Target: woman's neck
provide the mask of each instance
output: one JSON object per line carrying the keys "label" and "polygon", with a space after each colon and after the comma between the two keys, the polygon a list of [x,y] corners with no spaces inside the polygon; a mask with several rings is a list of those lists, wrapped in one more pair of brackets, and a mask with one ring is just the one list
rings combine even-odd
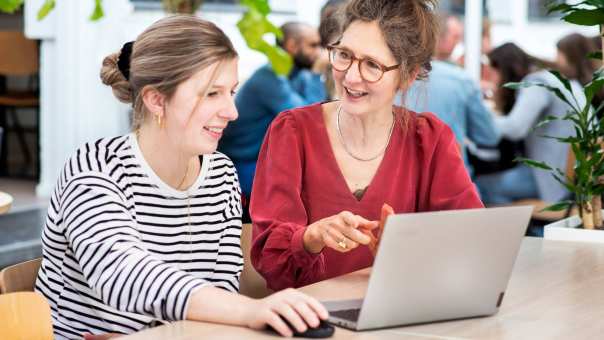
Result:
{"label": "woman's neck", "polygon": [[170,139],[164,130],[154,126],[144,125],[135,133],[139,147],[144,158],[151,168],[164,183],[177,190],[186,190],[194,183],[198,176],[200,169],[200,164],[198,155],[186,154],[177,141]]}
{"label": "woman's neck", "polygon": [[[393,121],[394,117],[392,108],[386,108],[380,111],[376,111],[361,115],[354,115],[348,114],[340,107],[339,120],[342,136],[349,140],[350,145],[359,148],[371,147],[385,142],[394,123]],[[339,114],[336,110],[336,116]]]}

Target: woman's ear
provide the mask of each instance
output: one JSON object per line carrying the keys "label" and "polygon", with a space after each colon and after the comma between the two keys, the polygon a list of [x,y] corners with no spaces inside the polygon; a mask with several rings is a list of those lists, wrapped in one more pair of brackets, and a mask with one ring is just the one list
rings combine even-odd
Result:
{"label": "woman's ear", "polygon": [[153,117],[152,118],[156,119],[159,117],[164,118],[164,109],[166,100],[165,95],[161,94],[158,90],[151,86],[145,86],[141,92],[142,97],[145,107],[148,111]]}
{"label": "woman's ear", "polygon": [[409,73],[409,77],[406,79],[401,81],[400,88],[400,90],[405,91],[410,88],[413,83],[417,78],[419,74],[420,70],[420,66],[416,66],[414,70],[413,71]]}

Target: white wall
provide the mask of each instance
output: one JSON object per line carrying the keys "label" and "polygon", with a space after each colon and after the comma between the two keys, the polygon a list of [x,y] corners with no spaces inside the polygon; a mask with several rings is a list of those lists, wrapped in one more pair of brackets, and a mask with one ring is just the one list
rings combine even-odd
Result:
{"label": "white wall", "polygon": [[528,18],[528,0],[510,0],[506,1],[498,0],[489,0],[488,4],[490,17],[493,23],[492,28],[492,46],[495,47],[506,42],[514,42],[530,54],[545,59],[554,60],[556,56],[556,42],[561,38],[570,33],[577,32],[590,36],[599,34],[597,28],[581,26],[570,24],[554,18],[545,18],[540,20]]}

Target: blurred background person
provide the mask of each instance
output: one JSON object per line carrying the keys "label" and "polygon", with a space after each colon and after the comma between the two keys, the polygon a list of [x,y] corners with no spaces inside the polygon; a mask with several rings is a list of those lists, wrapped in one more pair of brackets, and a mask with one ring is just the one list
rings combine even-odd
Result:
{"label": "blurred background person", "polygon": [[[500,134],[494,123],[492,114],[483,101],[482,94],[478,86],[465,70],[454,64],[444,61],[433,59],[431,63],[432,68],[426,80],[414,82],[405,101],[407,108],[417,112],[422,112],[426,111],[434,113],[454,131],[467,169],[471,175],[472,169],[467,156],[467,146],[475,144],[493,146],[499,142]],[[457,20],[454,16],[445,13],[438,15],[440,28],[436,47],[435,54],[447,61],[453,48],[452,44],[458,32],[457,26],[451,23]],[[451,32],[449,28],[455,28]]]}
{"label": "blurred background person", "polygon": [[[556,120],[539,127],[535,126],[546,116],[563,117],[570,107],[545,88],[533,86],[515,91],[513,95],[503,89],[496,97],[506,109],[512,107],[507,115],[498,117],[494,120],[504,136],[513,141],[524,140],[526,154],[528,158],[547,163],[554,168],[565,169],[569,145],[542,136],[566,137],[574,134],[571,123],[563,120]],[[485,204],[503,204],[526,198],[535,198],[550,202],[556,202],[568,195],[568,191],[547,172],[529,167],[523,164],[518,164],[512,168],[501,172],[477,177],[476,181]],[[575,33],[561,39],[557,45],[557,67],[562,74],[569,79],[573,93],[579,98],[579,104],[583,105],[585,100],[580,80],[586,55],[576,56],[573,51],[589,44],[588,39]],[[505,75],[502,70],[521,66],[523,60],[531,60],[519,47],[512,43],[507,43],[493,50],[490,55],[493,61],[497,61],[494,66],[497,73],[499,88],[506,82]],[[569,93],[556,78],[545,70],[535,70],[522,66],[517,73],[530,72],[521,81],[544,83],[558,88],[565,94]]]}
{"label": "blurred background person", "polygon": [[437,48],[434,55],[434,59],[437,60],[451,63],[455,63],[451,58],[456,47],[463,41],[464,33],[463,23],[455,15],[449,14],[440,14],[439,17],[440,34]]}
{"label": "blurred background person", "polygon": [[[270,64],[266,64],[256,71],[243,85],[237,95],[235,102],[240,115],[238,120],[230,124],[224,131],[224,135],[220,142],[218,149],[232,159],[238,172],[241,184],[242,193],[249,199],[256,166],[256,162],[262,141],[269,125],[279,112],[289,109],[325,100],[327,97],[321,75],[321,71],[328,63],[327,57],[321,58],[321,48],[319,35],[317,29],[307,24],[299,22],[288,22],[281,27],[283,38],[276,43],[293,57],[294,66],[287,77],[277,75],[273,70]],[[249,219],[244,216],[244,222]]]}

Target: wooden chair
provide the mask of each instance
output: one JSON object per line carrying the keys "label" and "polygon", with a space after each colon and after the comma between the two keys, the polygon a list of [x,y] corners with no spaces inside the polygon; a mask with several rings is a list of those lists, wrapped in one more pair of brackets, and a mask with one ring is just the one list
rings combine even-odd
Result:
{"label": "wooden chair", "polygon": [[262,276],[256,271],[251,262],[251,255],[250,257],[252,238],[252,224],[243,224],[242,229],[241,244],[244,260],[244,266],[240,281],[240,293],[247,296],[255,298],[262,298],[271,294],[272,292],[267,286],[266,282]]}
{"label": "wooden chair", "polygon": [[[24,262],[7,267],[0,271],[0,294],[12,293],[15,292],[27,291],[34,292],[34,286],[41,263],[41,258],[36,259]],[[1,336],[0,339],[4,339]]]}
{"label": "wooden chair", "polygon": [[7,213],[9,211],[12,204],[13,200],[12,196],[7,193],[0,191],[0,215]]}
{"label": "wooden chair", "polygon": [[27,90],[15,92],[10,92],[3,88],[0,89],[0,125],[4,127],[3,138],[1,145],[0,158],[0,171],[6,172],[7,166],[8,137],[9,129],[6,119],[8,115],[12,121],[12,125],[11,129],[15,131],[18,139],[19,145],[24,157],[24,167],[30,167],[33,159],[32,153],[28,147],[24,129],[20,122],[17,110],[23,108],[39,108],[39,95],[37,89],[36,78],[39,68],[39,58],[37,42],[26,38],[22,32],[18,31],[0,31],[0,46],[5,46],[0,54],[0,77],[29,77],[29,84]]}
{"label": "wooden chair", "polygon": [[0,339],[15,340],[53,340],[53,332],[50,307],[47,301],[41,294],[32,292],[20,292],[0,295]]}

